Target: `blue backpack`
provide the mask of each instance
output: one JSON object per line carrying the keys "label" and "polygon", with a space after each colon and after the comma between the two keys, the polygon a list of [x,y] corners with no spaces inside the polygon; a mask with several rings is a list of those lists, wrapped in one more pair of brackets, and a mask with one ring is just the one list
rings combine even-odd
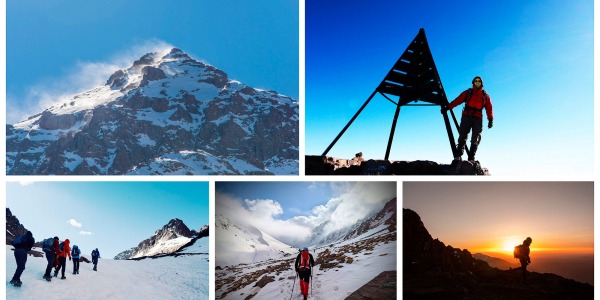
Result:
{"label": "blue backpack", "polygon": [[77,245],[74,245],[72,250],[71,252],[73,253],[71,253],[73,257],[79,257],[80,253],[80,251]]}
{"label": "blue backpack", "polygon": [[54,238],[48,238],[43,240],[42,247],[43,251],[47,251],[52,252],[53,250],[53,246],[52,248]]}
{"label": "blue backpack", "polygon": [[25,238],[25,235],[20,235],[15,237],[12,243],[12,246],[16,247],[20,246],[23,242]]}

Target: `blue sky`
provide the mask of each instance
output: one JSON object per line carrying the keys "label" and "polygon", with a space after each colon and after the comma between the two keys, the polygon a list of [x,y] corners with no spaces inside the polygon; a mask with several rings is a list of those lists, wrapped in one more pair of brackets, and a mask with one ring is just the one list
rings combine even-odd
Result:
{"label": "blue sky", "polygon": [[[326,1],[306,0],[306,155],[320,155],[372,93],[421,28],[425,29],[428,41],[449,102],[470,86],[473,76],[480,75],[494,105],[494,128],[484,130],[477,158],[494,175],[518,175],[530,173],[550,175],[593,175],[593,1],[558,2],[554,1],[488,1],[476,3],[471,1],[365,1]],[[437,107],[403,107],[400,112],[390,160],[430,160],[449,164],[452,155],[443,120]],[[390,130],[395,107],[381,96],[376,96],[327,155],[349,159],[361,150],[366,158],[383,159]],[[462,106],[453,110],[460,117]]]}
{"label": "blue sky", "polygon": [[[209,223],[208,182],[79,182],[39,182],[29,183],[7,182],[6,200],[7,206],[23,225],[32,232],[36,240],[57,236],[62,240],[68,238],[82,249],[82,253],[90,254],[92,249],[98,247],[104,259],[111,259],[117,254],[134,246],[151,235],[174,218],[179,218],[191,229],[196,230]],[[79,233],[83,231],[92,233],[89,235]]]}
{"label": "blue sky", "polygon": [[300,246],[309,238],[314,228],[328,221],[324,230],[328,233],[354,224],[359,220],[383,208],[386,203],[396,196],[396,182],[215,182],[215,213],[226,217],[238,224],[243,226],[249,224],[262,230],[289,245]]}
{"label": "blue sky", "polygon": [[195,58],[209,63],[226,72],[230,77],[253,87],[273,90],[298,100],[299,48],[298,1],[259,0],[255,1],[203,1],[187,0],[177,1],[141,0],[123,1],[116,0],[92,1],[61,0],[53,1],[43,1],[24,0],[6,2],[7,112],[7,123],[19,122],[25,114],[40,112],[40,102],[49,103],[54,97],[87,88],[90,84],[103,83],[114,70],[106,70],[115,66],[127,67],[136,59],[158,44],[167,44],[180,48]]}

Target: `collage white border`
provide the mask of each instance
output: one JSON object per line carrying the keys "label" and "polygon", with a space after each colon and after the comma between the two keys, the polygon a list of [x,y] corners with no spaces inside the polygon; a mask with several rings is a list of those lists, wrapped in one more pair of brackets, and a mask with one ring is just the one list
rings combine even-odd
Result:
{"label": "collage white border", "polygon": [[[6,163],[0,164],[0,175],[2,179],[2,204],[6,207],[6,182],[31,181],[209,181],[209,224],[211,228],[211,233],[209,237],[211,258],[209,264],[209,299],[215,299],[215,281],[214,268],[215,238],[214,233],[215,217],[214,189],[216,181],[375,181],[397,181],[397,196],[399,200],[398,213],[401,213],[402,193],[402,183],[410,181],[436,181],[503,182],[511,182],[540,181],[546,182],[563,181],[594,181],[594,248],[598,247],[599,228],[597,219],[600,209],[596,200],[600,194],[597,189],[598,171],[600,167],[599,159],[600,145],[598,133],[600,129],[598,92],[600,69],[600,63],[597,56],[600,45],[599,38],[600,25],[596,18],[600,12],[599,3],[595,0],[594,13],[595,17],[594,28],[594,164],[593,176],[587,176],[566,174],[562,176],[549,176],[545,174],[540,174],[535,178],[524,176],[501,177],[492,175],[487,177],[440,176],[383,176],[379,177],[357,176],[304,176],[305,138],[305,59],[305,4],[304,0],[299,0],[299,101],[300,105],[299,116],[299,132],[300,136],[299,155],[299,176],[278,176],[274,177],[264,176],[125,176],[6,176]],[[3,95],[0,107],[2,124],[6,124],[6,0],[1,0],[0,15],[2,19],[0,23],[0,38],[2,45],[0,49],[0,95]],[[402,236],[401,231],[403,227],[399,225],[397,249],[397,270],[398,278],[397,293],[398,299],[402,299]],[[595,258],[594,266],[595,274],[594,282],[596,287],[598,281],[600,262]],[[6,283],[6,263],[5,259],[0,259],[0,266],[3,271],[0,277]],[[6,143],[1,142],[0,157],[6,158]],[[6,141],[6,131],[2,130],[0,137],[1,141]],[[6,257],[5,247],[0,247],[2,257]],[[6,286],[1,284],[2,295],[6,295]],[[6,243],[5,236],[1,236],[4,244]],[[399,224],[401,218],[398,214]],[[562,140],[568,141],[566,137]]]}

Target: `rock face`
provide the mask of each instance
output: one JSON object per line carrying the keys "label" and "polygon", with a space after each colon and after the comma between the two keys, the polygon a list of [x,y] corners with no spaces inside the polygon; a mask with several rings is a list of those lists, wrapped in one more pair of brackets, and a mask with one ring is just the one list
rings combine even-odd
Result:
{"label": "rock face", "polygon": [[564,278],[554,274],[529,272],[527,276],[527,283],[522,283],[522,277],[521,270],[515,269],[505,271],[490,267],[486,262],[474,258],[468,250],[455,248],[431,237],[417,213],[409,209],[403,209],[403,298],[408,299],[593,299],[593,286]]}
{"label": "rock face", "polygon": [[397,277],[395,271],[386,271],[381,273],[376,277],[365,285],[354,292],[344,300],[353,300],[376,299],[396,299],[396,295]]}
{"label": "rock face", "polygon": [[255,89],[228,78],[226,73],[212,66],[193,59],[179,49],[174,48],[160,53],[149,53],[133,63],[130,68],[117,71],[109,77],[105,85],[77,95],[21,122],[6,127],[7,139],[6,169],[8,175],[119,175],[206,174],[298,174],[298,101],[274,92]]}
{"label": "rock face", "polygon": [[26,233],[27,229],[21,224],[16,216],[12,215],[12,214],[9,208],[6,208],[6,245],[11,245],[13,240],[18,235]]}
{"label": "rock face", "polygon": [[142,241],[135,247],[117,254],[113,259],[132,259],[145,257],[149,257],[174,253],[185,247],[190,245],[200,238],[207,237],[209,234],[209,227],[207,226],[202,227],[199,232],[189,229],[182,220],[175,218],[170,221],[160,229],[155,231],[154,235],[149,238]]}
{"label": "rock face", "polygon": [[308,175],[490,175],[489,171],[481,166],[480,161],[453,161],[450,165],[440,164],[430,161],[404,161],[372,160],[364,161],[360,165],[348,164],[348,160],[325,156],[305,156],[305,174]]}

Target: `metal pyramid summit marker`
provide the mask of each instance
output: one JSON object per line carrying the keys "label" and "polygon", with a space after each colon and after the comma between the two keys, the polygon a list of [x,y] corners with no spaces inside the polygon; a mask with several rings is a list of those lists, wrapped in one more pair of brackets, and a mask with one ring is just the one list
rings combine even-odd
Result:
{"label": "metal pyramid summit marker", "polygon": [[[325,156],[376,94],[380,94],[396,106],[394,117],[386,151],[385,160],[388,160],[398,116],[402,106],[444,106],[449,104],[425,35],[425,31],[422,27],[419,32],[388,73],[372,94],[324,152],[322,155]],[[447,112],[444,112],[443,115],[453,155],[456,147]],[[453,112],[450,112],[458,129],[458,123]],[[392,100],[390,97],[398,97],[397,101]],[[424,102],[426,103],[410,104],[414,102]]]}

